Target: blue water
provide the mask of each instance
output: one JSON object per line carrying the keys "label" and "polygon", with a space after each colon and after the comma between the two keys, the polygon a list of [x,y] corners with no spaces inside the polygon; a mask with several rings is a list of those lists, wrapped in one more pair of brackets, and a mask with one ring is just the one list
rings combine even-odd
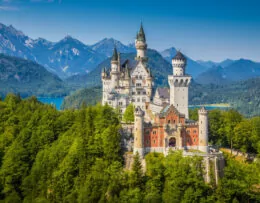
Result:
{"label": "blue water", "polygon": [[[211,110],[215,109],[226,110],[230,108],[230,107],[215,106],[204,106],[207,110]],[[201,108],[203,106],[199,106],[193,105],[195,106],[189,106],[189,109]]]}
{"label": "blue water", "polygon": [[57,110],[60,110],[60,108],[64,99],[64,97],[57,97],[59,98],[51,97],[38,97],[37,99],[41,102],[46,104],[50,104],[55,106]]}

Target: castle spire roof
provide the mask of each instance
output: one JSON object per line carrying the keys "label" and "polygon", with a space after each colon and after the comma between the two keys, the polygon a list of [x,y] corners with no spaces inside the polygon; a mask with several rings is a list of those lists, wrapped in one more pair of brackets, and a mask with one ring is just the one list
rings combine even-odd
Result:
{"label": "castle spire roof", "polygon": [[142,22],[140,28],[140,29],[138,33],[137,34],[137,40],[142,41],[144,41],[145,43],[146,39],[143,27]]}
{"label": "castle spire roof", "polygon": [[118,59],[118,53],[116,48],[115,46],[113,53],[112,59],[110,60],[114,61],[117,61]]}
{"label": "castle spire roof", "polygon": [[176,54],[173,58],[173,59],[182,60],[186,60],[186,57],[179,51],[178,50]]}

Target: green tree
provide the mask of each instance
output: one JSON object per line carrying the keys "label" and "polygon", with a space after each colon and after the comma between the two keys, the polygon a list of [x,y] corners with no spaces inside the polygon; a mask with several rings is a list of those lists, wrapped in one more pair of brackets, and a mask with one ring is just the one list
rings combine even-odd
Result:
{"label": "green tree", "polygon": [[132,103],[128,105],[124,113],[123,117],[123,121],[127,123],[134,122],[134,107]]}

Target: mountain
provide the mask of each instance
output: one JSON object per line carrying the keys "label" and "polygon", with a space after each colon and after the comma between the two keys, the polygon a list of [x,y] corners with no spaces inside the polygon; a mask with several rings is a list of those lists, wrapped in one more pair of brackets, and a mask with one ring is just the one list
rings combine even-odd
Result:
{"label": "mountain", "polygon": [[[47,69],[55,73],[64,78],[64,77],[82,73],[86,73],[92,70],[101,62],[107,57],[92,50],[92,49],[76,39],[75,39],[70,36],[66,36],[65,38],[54,44],[48,48],[47,52],[42,51],[36,53],[37,60],[40,64],[44,64]],[[34,50],[33,51],[35,54]]]}
{"label": "mountain", "polygon": [[56,43],[50,42],[42,38],[34,40],[25,35],[20,31],[11,26],[6,26],[0,23],[0,52],[11,56],[15,56],[20,57],[26,59],[32,60],[42,65],[50,71],[58,75],[59,77],[64,78],[75,74],[88,72],[92,70],[101,62],[108,57],[93,50],[88,46],[77,40],[69,36],[67,36],[63,39]]}
{"label": "mountain", "polygon": [[[187,58],[187,65],[186,72],[194,77],[198,76],[201,73],[207,70],[207,67],[201,65],[195,61],[186,56]],[[171,63],[172,58],[176,55],[177,51],[174,47],[167,49],[161,52],[161,54],[164,58],[166,60]]]}
{"label": "mountain", "polygon": [[93,45],[90,46],[90,48],[97,52],[106,56],[107,57],[111,57],[113,52],[114,47],[116,47],[119,52],[122,53],[129,53],[134,52],[136,51],[135,47],[131,44],[128,46],[127,46],[123,44],[119,41],[112,38],[104,38],[104,39],[98,42]]}
{"label": "mountain", "polygon": [[211,68],[201,74],[195,79],[198,83],[203,84],[211,84],[209,83],[216,84],[223,84],[230,83],[235,81],[244,80],[260,76],[260,63],[257,63],[249,60],[241,59],[235,61],[229,65],[225,67],[221,67],[221,66]]}
{"label": "mountain", "polygon": [[[149,57],[148,63],[148,67],[152,68],[151,69],[152,74],[154,78],[154,82],[156,86],[167,86],[168,84],[168,75],[173,73],[172,72],[172,68],[171,64],[162,57],[156,50],[148,49],[147,53],[148,59]],[[70,77],[65,80],[70,86],[77,87],[86,87],[97,86],[101,85],[101,72],[104,67],[110,67],[110,64],[111,58],[109,58],[105,60],[100,64],[94,70],[88,74],[82,75],[77,75]],[[136,53],[127,53],[125,54],[121,54],[120,57],[122,62],[128,59],[131,61],[133,61],[136,55]]]}
{"label": "mountain", "polygon": [[234,62],[234,60],[228,59],[225,60],[221,62],[208,61],[198,60],[196,62],[203,66],[204,66],[208,68],[217,67],[215,66],[220,66],[224,68],[230,65]]}
{"label": "mountain", "polygon": [[13,26],[6,26],[0,23],[0,53],[6,54],[8,55],[15,56],[27,59],[35,60],[35,56],[31,53],[31,49],[34,43],[33,40],[26,36],[20,31],[16,30]]}
{"label": "mountain", "polygon": [[217,66],[219,64],[217,62],[209,61],[200,60],[196,60],[196,62],[205,67],[210,68]]}
{"label": "mountain", "polygon": [[66,94],[66,89],[62,80],[55,75],[46,70],[43,66],[31,61],[19,58],[0,54],[0,88],[1,96],[5,96],[8,92],[19,93],[23,97],[32,95],[43,96],[61,96]]}

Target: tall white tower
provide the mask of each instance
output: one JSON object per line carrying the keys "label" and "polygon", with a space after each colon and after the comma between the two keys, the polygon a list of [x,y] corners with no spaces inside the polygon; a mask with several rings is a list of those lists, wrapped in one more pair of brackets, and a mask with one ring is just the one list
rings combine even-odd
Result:
{"label": "tall white tower", "polygon": [[144,153],[144,139],[143,134],[144,126],[144,113],[140,107],[139,106],[135,109],[134,116],[135,114],[134,129],[134,154],[136,154],[138,152],[141,158],[142,157],[143,159]]}
{"label": "tall white tower", "polygon": [[146,62],[148,58],[146,56],[146,52],[147,48],[146,39],[144,31],[142,24],[141,24],[139,32],[137,34],[135,42],[135,46],[137,51],[137,55],[135,59],[137,60],[141,60]]}
{"label": "tall white tower", "polygon": [[185,118],[189,118],[188,109],[188,90],[191,79],[191,76],[187,75],[186,75],[185,71],[186,65],[186,59],[183,54],[179,51],[178,51],[176,55],[173,57],[172,61],[173,71],[173,75],[169,75],[168,78],[168,82],[170,86],[170,104],[174,105],[180,113],[185,114]]}
{"label": "tall white tower", "polygon": [[112,55],[111,64],[111,73],[110,71],[111,77],[111,88],[115,88],[118,87],[119,81],[119,73],[120,75],[119,68],[119,56],[116,48],[114,48],[113,57]]}
{"label": "tall white tower", "polygon": [[202,107],[202,108],[198,110],[199,120],[199,150],[204,152],[208,152],[208,111],[204,108],[206,107]]}

